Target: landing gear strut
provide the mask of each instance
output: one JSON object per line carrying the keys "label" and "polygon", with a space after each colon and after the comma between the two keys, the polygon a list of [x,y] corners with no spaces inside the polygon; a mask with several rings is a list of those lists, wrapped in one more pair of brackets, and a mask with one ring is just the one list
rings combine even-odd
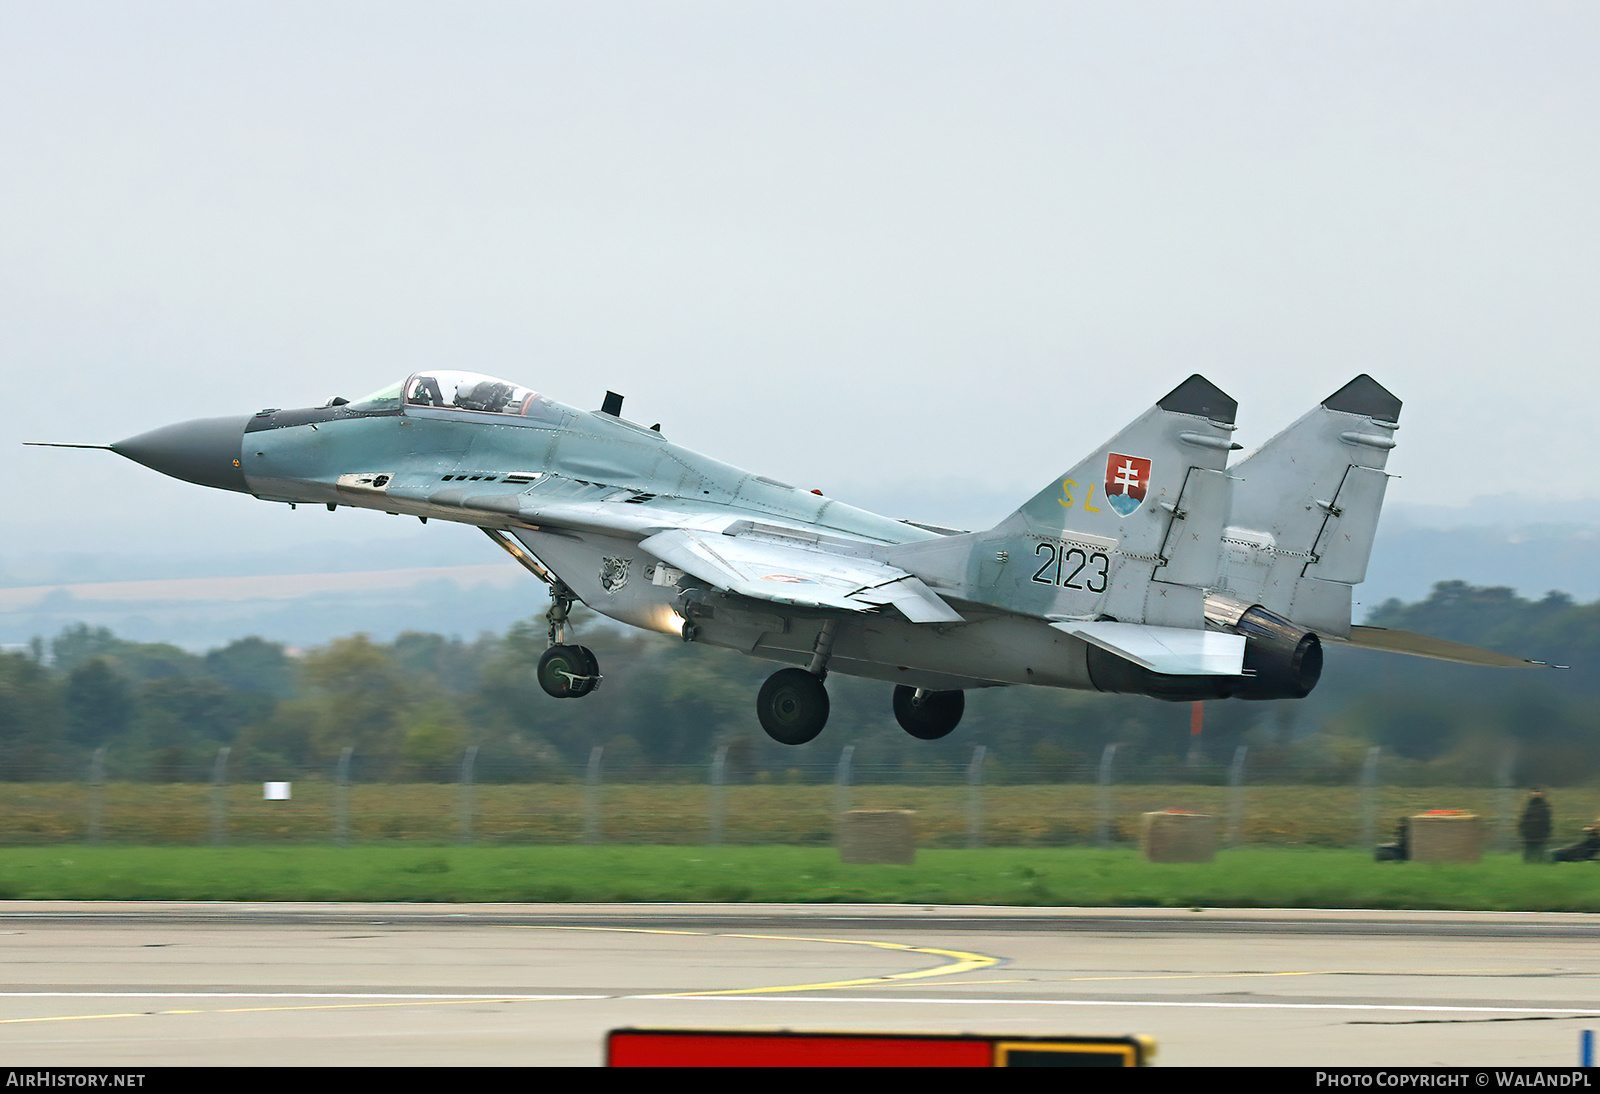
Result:
{"label": "landing gear strut", "polygon": [[592,693],[602,680],[596,656],[586,647],[567,643],[567,630],[571,609],[577,598],[571,589],[529,551],[505,532],[499,529],[480,528],[486,535],[538,578],[551,587],[551,605],[546,617],[549,625],[549,647],[538,662],[536,676],[542,689],[554,698],[576,698]]}
{"label": "landing gear strut", "polygon": [[837,619],[828,619],[822,623],[814,644],[812,655],[806,668],[786,668],[775,673],[764,683],[757,700],[758,717],[765,732],[777,742],[788,745],[801,745],[813,740],[825,726],[830,710],[830,701],[824,684],[827,663],[831,655],[837,628]]}
{"label": "landing gear strut", "polygon": [[933,691],[897,685],[893,694],[893,708],[896,719],[904,730],[913,737],[923,740],[937,740],[946,736],[956,728],[964,712],[964,694],[963,690]]}
{"label": "landing gear strut", "polygon": [[586,647],[566,643],[568,622],[572,605],[576,598],[563,583],[553,582],[551,606],[547,614],[550,646],[539,660],[536,673],[539,684],[546,693],[556,698],[578,698],[589,694],[600,684],[601,678],[597,657]]}

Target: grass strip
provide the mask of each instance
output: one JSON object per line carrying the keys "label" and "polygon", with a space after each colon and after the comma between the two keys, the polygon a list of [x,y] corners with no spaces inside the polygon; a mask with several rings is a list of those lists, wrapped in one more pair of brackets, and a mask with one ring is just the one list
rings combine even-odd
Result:
{"label": "grass strip", "polygon": [[1600,911],[1600,870],[1594,863],[1528,865],[1513,855],[1491,855],[1474,864],[1374,863],[1366,853],[1345,850],[1264,848],[1224,851],[1207,864],[1153,864],[1133,850],[1026,848],[921,851],[910,866],[843,864],[833,849],[808,847],[556,846],[289,846],[212,848],[61,845],[0,850],[0,899],[509,902],[749,902],[979,904],[1020,906],[1241,907]]}

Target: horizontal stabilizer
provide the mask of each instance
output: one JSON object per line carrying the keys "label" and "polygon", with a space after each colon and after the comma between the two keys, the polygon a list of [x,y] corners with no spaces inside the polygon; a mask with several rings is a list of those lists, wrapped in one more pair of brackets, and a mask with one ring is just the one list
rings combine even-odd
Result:
{"label": "horizontal stabilizer", "polygon": [[646,537],[639,546],[653,556],[719,589],[772,603],[860,612],[891,604],[913,623],[962,622],[962,617],[921,581],[905,571],[870,559],[848,556],[757,536],[733,536],[676,529]]}
{"label": "horizontal stabilizer", "polygon": [[1090,622],[1055,622],[1052,627],[1097,646],[1152,672],[1169,675],[1242,675],[1246,640],[1244,636],[1200,629],[1179,628],[1100,621]]}
{"label": "horizontal stabilizer", "polygon": [[1459,663],[1490,667],[1521,668],[1541,667],[1560,668],[1568,667],[1541,661],[1519,658],[1491,650],[1401,630],[1358,625],[1351,628],[1348,644],[1360,648],[1405,654]]}

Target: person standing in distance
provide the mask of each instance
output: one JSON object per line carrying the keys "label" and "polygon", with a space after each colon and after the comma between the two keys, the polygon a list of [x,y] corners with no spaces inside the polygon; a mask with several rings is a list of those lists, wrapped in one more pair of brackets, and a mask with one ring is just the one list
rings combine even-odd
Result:
{"label": "person standing in distance", "polygon": [[1525,862],[1541,862],[1545,860],[1545,847],[1552,830],[1552,815],[1550,805],[1542,787],[1536,787],[1531,792],[1518,820],[1518,832],[1523,844],[1523,857]]}

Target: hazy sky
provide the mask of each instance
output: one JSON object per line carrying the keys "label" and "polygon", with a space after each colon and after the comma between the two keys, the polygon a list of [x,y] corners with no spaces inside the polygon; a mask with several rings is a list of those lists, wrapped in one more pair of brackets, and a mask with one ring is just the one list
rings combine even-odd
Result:
{"label": "hazy sky", "polygon": [[109,549],[228,550],[380,529],[385,517],[309,514],[172,482],[108,454],[19,448],[20,439],[111,441],[177,420],[357,397],[425,366],[502,374],[578,407],[597,407],[607,387],[627,394],[625,412],[695,449],[850,501],[903,491],[929,497],[992,490],[999,516],[1196,370],[1240,400],[1240,440],[1251,448],[1358,372],[1369,371],[1406,401],[1391,500],[1449,504],[1506,492],[1542,499],[1559,520],[1563,498],[1600,498],[1595,396],[1600,355],[1600,10],[1595,4],[1349,3],[625,3],[185,3],[0,1],[0,443],[6,552],[34,550],[56,538]]}

